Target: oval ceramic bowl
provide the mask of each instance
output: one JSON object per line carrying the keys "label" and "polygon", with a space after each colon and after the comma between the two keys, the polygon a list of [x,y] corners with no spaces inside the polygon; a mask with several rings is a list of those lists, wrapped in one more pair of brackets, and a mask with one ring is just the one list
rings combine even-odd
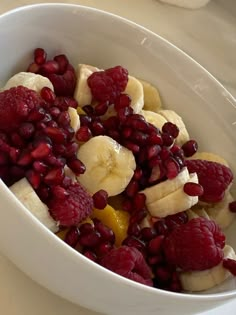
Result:
{"label": "oval ceramic bowl", "polygon": [[[94,9],[74,5],[52,4],[43,4],[16,9],[0,17],[0,56],[1,64],[0,79],[1,85],[13,74],[26,68],[35,47],[44,47],[49,54],[64,53],[68,55],[74,64],[85,63],[104,68],[120,64],[128,68],[130,73],[154,83],[159,89],[165,105],[181,114],[193,138],[198,139],[202,149],[222,154],[228,161],[234,161],[236,154],[235,142],[236,138],[236,103],[232,96],[205,70],[175,46],[151,32],[137,25],[119,17]],[[194,314],[217,306],[236,297],[236,283],[234,279],[226,282],[212,291],[201,294],[178,294],[150,288],[121,277],[93,263],[65,244],[38,222],[14,197],[1,181],[0,186],[0,250],[31,278],[58,295],[83,306],[107,314],[117,315],[124,314],[146,315],[167,314]],[[236,246],[233,231],[235,224],[227,232],[230,244]],[[236,165],[231,164],[232,168],[236,173]]]}

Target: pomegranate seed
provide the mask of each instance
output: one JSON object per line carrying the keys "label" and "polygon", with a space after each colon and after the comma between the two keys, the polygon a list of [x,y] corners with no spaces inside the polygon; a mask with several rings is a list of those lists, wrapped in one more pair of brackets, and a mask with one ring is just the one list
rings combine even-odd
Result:
{"label": "pomegranate seed", "polygon": [[159,264],[163,262],[163,258],[161,254],[160,253],[154,256],[148,256],[147,260],[148,260],[149,265],[155,265]]}
{"label": "pomegranate seed", "polygon": [[133,180],[131,180],[129,184],[127,186],[125,190],[127,196],[130,197],[134,197],[137,193],[139,189],[139,185],[137,181]]}
{"label": "pomegranate seed", "polygon": [[96,192],[93,196],[94,207],[98,209],[103,209],[107,206],[108,198],[108,193],[104,190],[100,190]]}
{"label": "pomegranate seed", "polygon": [[87,115],[92,116],[94,113],[94,108],[90,105],[86,105],[82,107],[83,110]]}
{"label": "pomegranate seed", "polygon": [[129,223],[130,224],[132,225],[134,223],[141,223],[143,219],[147,216],[148,213],[146,209],[144,207],[143,209],[136,211],[133,212],[130,218]]}
{"label": "pomegranate seed", "polygon": [[45,63],[46,61],[47,55],[44,49],[40,48],[36,48],[34,51],[34,60],[37,65],[41,65]]}
{"label": "pomegranate seed", "polygon": [[59,108],[58,107],[54,107],[54,106],[49,109],[50,114],[53,118],[57,118],[61,112]]}
{"label": "pomegranate seed", "polygon": [[182,149],[184,152],[185,157],[190,157],[197,152],[198,148],[198,145],[196,141],[194,140],[190,140],[188,141],[182,145]]}
{"label": "pomegranate seed", "polygon": [[179,153],[179,151],[182,151],[183,152],[181,148],[176,144],[174,144],[170,149],[171,153],[176,154],[174,153]]}
{"label": "pomegranate seed", "polygon": [[164,236],[163,235],[159,235],[149,241],[147,249],[148,249],[148,251],[151,255],[155,255],[158,254],[162,247],[163,242],[164,238]]}
{"label": "pomegranate seed", "polygon": [[54,142],[60,144],[65,143],[66,141],[66,136],[62,129],[51,127],[46,127],[44,130],[45,134]]}
{"label": "pomegranate seed", "polygon": [[61,184],[63,180],[65,175],[64,173],[64,169],[62,168],[56,168],[49,171],[44,178],[44,182],[48,185],[57,185]]}
{"label": "pomegranate seed", "polygon": [[157,276],[158,280],[163,281],[161,282],[166,282],[171,279],[171,273],[169,269],[165,266],[158,266],[155,271],[155,275]]}
{"label": "pomegranate seed", "polygon": [[59,65],[56,61],[50,60],[51,61],[47,61],[41,66],[40,71],[43,74],[55,74],[59,72]]}
{"label": "pomegranate seed", "polygon": [[130,138],[131,140],[132,141],[136,143],[141,146],[146,145],[147,139],[148,139],[148,135],[142,132],[138,131],[133,131]]}
{"label": "pomegranate seed", "polygon": [[162,148],[158,145],[152,145],[148,147],[147,148],[147,156],[148,160],[149,160],[155,157],[160,153],[161,149]]}
{"label": "pomegranate seed", "polygon": [[83,234],[79,236],[79,244],[86,247],[93,248],[97,246],[100,242],[100,233],[99,233],[96,231],[92,231],[85,234]]}
{"label": "pomegranate seed", "polygon": [[141,236],[144,241],[149,241],[154,238],[157,234],[155,230],[155,229],[147,227],[146,227],[142,229],[141,232]]}
{"label": "pomegranate seed", "polygon": [[131,201],[132,200],[126,199],[122,202],[122,208],[124,211],[131,212],[133,208],[133,205]]}
{"label": "pomegranate seed", "polygon": [[168,146],[166,147],[170,147],[174,142],[174,138],[168,133],[162,133],[162,137],[163,145]]}
{"label": "pomegranate seed", "polygon": [[127,139],[130,138],[131,135],[133,131],[132,128],[128,127],[124,127],[122,130],[122,134],[123,138]]}
{"label": "pomegranate seed", "polygon": [[94,226],[96,231],[100,233],[101,237],[101,240],[104,241],[111,242],[109,243],[114,244],[115,240],[115,235],[112,229],[108,227],[101,222],[94,222],[95,226]]}
{"label": "pomegranate seed", "polygon": [[46,157],[50,154],[52,149],[51,145],[45,142],[40,142],[42,143],[39,143],[35,149],[31,152],[31,156],[35,159],[41,159]]}
{"label": "pomegranate seed", "polygon": [[47,102],[51,104],[54,103],[54,102],[56,98],[56,96],[54,92],[48,87],[43,87],[41,90],[40,94],[43,99]]}
{"label": "pomegranate seed", "polygon": [[136,211],[143,209],[145,206],[146,198],[145,194],[141,193],[138,193],[134,196],[133,201],[134,207]]}
{"label": "pomegranate seed", "polygon": [[120,135],[119,131],[112,129],[108,130],[108,134],[107,132],[108,136],[109,136],[118,142],[120,142]]}
{"label": "pomegranate seed", "polygon": [[94,252],[90,250],[87,250],[83,252],[83,255],[89,259],[95,262],[97,261],[97,257],[95,253]]}
{"label": "pomegranate seed", "polygon": [[63,74],[64,74],[67,69],[69,62],[67,57],[63,54],[59,55],[58,55],[54,57],[54,60],[58,63],[59,69],[58,73]]}
{"label": "pomegranate seed", "polygon": [[63,200],[68,196],[70,195],[68,193],[67,190],[60,186],[53,186],[51,189],[53,195],[58,196],[56,197]]}
{"label": "pomegranate seed", "polygon": [[127,237],[123,240],[122,245],[125,245],[130,247],[134,247],[139,250],[139,251],[144,252],[145,248],[145,243],[139,239],[134,236],[129,236]]}
{"label": "pomegranate seed", "polygon": [[79,175],[84,173],[86,169],[85,165],[79,160],[75,158],[75,159],[68,161],[68,163],[67,163],[69,168],[75,173],[75,175],[79,176]]}
{"label": "pomegranate seed", "polygon": [[148,181],[150,184],[154,184],[157,181],[163,177],[164,177],[165,173],[162,167],[160,166],[162,165],[157,165],[153,167],[151,173],[150,177],[149,177]]}
{"label": "pomegranate seed", "polygon": [[44,118],[46,113],[44,109],[45,108],[40,107],[39,108],[33,109],[30,113],[28,117],[28,121],[32,122],[37,121],[39,121]]}
{"label": "pomegranate seed", "polygon": [[21,126],[19,127],[19,131],[20,137],[21,135],[24,139],[28,139],[32,137],[35,131],[35,128],[33,124],[31,123],[26,123],[28,122],[21,124]]}
{"label": "pomegranate seed", "polygon": [[33,159],[32,158],[31,154],[29,152],[25,151],[26,152],[22,151],[20,155],[18,161],[17,159],[17,164],[21,166],[26,166],[30,165]]}
{"label": "pomegranate seed", "polygon": [[69,111],[62,111],[59,115],[57,119],[57,122],[60,126],[65,127],[70,126],[70,122],[71,122],[69,113],[67,112]]}
{"label": "pomegranate seed", "polygon": [[19,149],[14,148],[10,148],[9,155],[11,162],[16,163],[16,162],[18,159],[20,153]]}
{"label": "pomegranate seed", "polygon": [[8,164],[8,159],[7,155],[3,152],[0,152],[0,166],[2,166]]}
{"label": "pomegranate seed", "polygon": [[120,122],[125,122],[127,118],[128,117],[133,114],[133,109],[130,107],[124,107],[126,108],[122,108],[117,111],[117,116]]}
{"label": "pomegranate seed", "polygon": [[132,142],[128,141],[127,140],[124,144],[127,149],[131,150],[134,154],[139,152],[140,150],[140,146]]}
{"label": "pomegranate seed", "polygon": [[228,258],[226,259],[224,259],[223,262],[223,267],[230,271],[235,277],[236,275],[236,260],[235,260]]}
{"label": "pomegranate seed", "polygon": [[144,132],[148,132],[149,129],[148,124],[141,115],[135,114],[134,114],[127,117],[126,124],[135,130],[143,131]]}
{"label": "pomegranate seed", "polygon": [[52,155],[48,155],[50,156],[46,156],[44,159],[45,163],[54,167],[64,167],[66,163],[66,160],[62,158],[58,158]]}
{"label": "pomegranate seed", "polygon": [[129,107],[131,103],[131,99],[129,95],[125,94],[121,94],[116,100],[114,104],[114,107],[116,111],[117,111],[123,108],[128,107]]}
{"label": "pomegranate seed", "polygon": [[52,122],[52,118],[50,114],[48,113],[46,113],[42,121],[43,123],[48,124],[51,120]]}
{"label": "pomegranate seed", "polygon": [[25,170],[22,168],[17,166],[13,166],[9,169],[11,170],[9,171],[11,176],[14,178],[14,182],[19,180],[25,176]]}
{"label": "pomegranate seed", "polygon": [[160,157],[156,156],[158,157],[154,157],[148,161],[148,165],[151,169],[152,168],[156,166],[159,166],[161,163]]}
{"label": "pomegranate seed", "polygon": [[200,184],[192,182],[189,182],[184,184],[184,188],[183,188],[185,193],[190,196],[202,196],[204,192],[203,188]]}
{"label": "pomegranate seed", "polygon": [[[11,141],[12,145],[18,148],[22,148],[26,146],[24,139],[17,133],[12,133],[10,136]],[[3,149],[2,146],[1,149]]]}
{"label": "pomegranate seed", "polygon": [[141,178],[143,174],[143,173],[142,169],[137,167],[135,171],[134,172],[133,179],[137,181],[139,181]]}
{"label": "pomegranate seed", "polygon": [[101,257],[105,255],[112,249],[113,249],[113,246],[108,242],[104,242],[100,244],[96,247],[96,253],[98,257]]}
{"label": "pomegranate seed", "polygon": [[179,128],[174,124],[170,122],[166,122],[162,127],[162,132],[170,134],[173,138],[177,138],[179,134]]}
{"label": "pomegranate seed", "polygon": [[87,126],[87,127],[91,124],[92,120],[92,118],[90,116],[86,115],[80,115],[80,120],[81,126]]}
{"label": "pomegranate seed", "polygon": [[32,170],[30,170],[26,172],[26,177],[30,183],[32,187],[36,190],[39,186],[41,182],[41,178],[40,174],[39,174]]}
{"label": "pomegranate seed", "polygon": [[159,134],[155,133],[151,133],[148,138],[147,141],[148,144],[153,145],[162,145],[163,143],[162,137]]}
{"label": "pomegranate seed", "polygon": [[180,168],[178,164],[173,158],[169,158],[169,159],[165,161],[165,166],[167,170],[167,175],[168,179],[172,179],[176,177],[179,173],[180,172]]}
{"label": "pomegranate seed", "polygon": [[135,223],[129,224],[128,228],[127,233],[129,236],[134,236],[138,237],[140,234],[141,229],[138,223],[134,222]]}
{"label": "pomegranate seed", "polygon": [[35,74],[39,72],[40,66],[36,63],[34,62],[30,64],[27,69],[27,72],[35,73]]}
{"label": "pomegranate seed", "polygon": [[48,169],[47,165],[40,161],[34,161],[33,166],[34,170],[37,172],[41,174],[45,174],[46,173]]}
{"label": "pomegranate seed", "polygon": [[78,227],[71,227],[67,233],[66,234],[65,239],[64,241],[70,246],[74,248],[75,248],[76,244],[78,243],[79,237],[79,231]]}
{"label": "pomegranate seed", "polygon": [[97,116],[101,116],[105,114],[107,112],[108,108],[109,102],[105,101],[105,102],[100,103],[95,106],[94,111],[95,115]]}
{"label": "pomegranate seed", "polygon": [[236,201],[232,201],[234,202],[229,203],[229,210],[234,213],[236,213]]}
{"label": "pomegranate seed", "polygon": [[162,161],[168,159],[171,155],[172,157],[172,154],[168,148],[163,147],[160,153],[160,157]]}
{"label": "pomegranate seed", "polygon": [[103,126],[101,122],[95,121],[93,121],[91,126],[92,132],[94,136],[103,135],[105,134],[105,128]]}
{"label": "pomegranate seed", "polygon": [[154,223],[154,227],[158,235],[167,235],[169,232],[168,228],[164,220],[158,220],[158,221]]}
{"label": "pomegranate seed", "polygon": [[89,140],[92,136],[92,133],[88,126],[84,125],[85,126],[81,126],[78,130],[75,135],[76,140],[80,142],[85,142]]}
{"label": "pomegranate seed", "polygon": [[92,224],[88,223],[84,223],[80,225],[79,229],[81,234],[86,235],[86,234],[94,231],[94,228]]}

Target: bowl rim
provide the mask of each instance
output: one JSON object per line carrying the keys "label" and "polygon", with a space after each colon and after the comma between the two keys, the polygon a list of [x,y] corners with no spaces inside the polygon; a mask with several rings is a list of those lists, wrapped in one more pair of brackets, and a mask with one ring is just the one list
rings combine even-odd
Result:
{"label": "bowl rim", "polygon": [[[120,281],[124,283],[124,285],[144,290],[151,293],[175,298],[178,299],[201,301],[206,300],[211,301],[223,298],[228,298],[236,296],[236,289],[230,290],[226,292],[212,293],[201,295],[202,294],[172,292],[148,286],[132,281],[113,272],[88,259],[80,253],[70,247],[62,240],[47,228],[24,206],[21,203],[0,178],[0,188],[5,190],[9,199],[13,199],[23,211],[21,216],[25,216],[25,221],[29,220],[37,227],[38,231],[48,237],[54,242],[55,241],[60,250],[66,250],[68,254],[71,254],[72,259],[82,259],[82,261],[88,264],[93,268],[97,268],[98,272],[103,272],[108,277],[113,277],[116,281]],[[0,14],[0,20],[7,18],[7,17],[24,11],[32,10],[36,10],[39,8],[59,8],[60,10],[64,8],[75,8],[73,9],[88,11],[119,20],[123,23],[132,26],[149,34],[160,41],[165,42],[170,47],[179,52],[182,56],[184,60],[189,61],[201,70],[204,75],[208,80],[213,82],[216,87],[220,88],[223,92],[225,97],[231,98],[236,105],[236,100],[232,94],[206,69],[194,59],[182,50],[168,40],[145,27],[137,23],[113,13],[93,7],[78,4],[66,3],[58,3],[40,3],[21,6]]]}

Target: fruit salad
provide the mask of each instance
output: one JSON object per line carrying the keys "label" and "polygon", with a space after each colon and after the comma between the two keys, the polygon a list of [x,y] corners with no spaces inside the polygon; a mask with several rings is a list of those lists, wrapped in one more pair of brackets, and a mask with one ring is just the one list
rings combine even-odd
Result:
{"label": "fruit salad", "polygon": [[197,139],[192,139],[179,113],[165,107],[162,103],[158,90],[150,83],[132,76],[125,67],[120,65],[107,69],[100,69],[93,65],[79,64],[75,68],[64,54],[49,58],[43,48],[35,48],[30,66],[10,78],[1,89],[0,96],[0,177],[22,204],[44,225],[75,250],[101,266],[131,280],[160,289],[178,292],[195,292],[210,289],[236,274],[236,255],[233,248],[228,244],[224,232],[235,218],[236,203],[230,192],[234,177],[228,162],[222,157],[212,153],[199,151]]}

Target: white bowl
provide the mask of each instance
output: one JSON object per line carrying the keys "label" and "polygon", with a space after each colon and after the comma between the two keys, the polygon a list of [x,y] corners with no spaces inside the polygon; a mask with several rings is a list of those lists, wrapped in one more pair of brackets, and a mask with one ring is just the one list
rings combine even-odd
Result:
{"label": "white bowl", "polygon": [[[104,68],[120,64],[128,68],[130,73],[147,80],[159,87],[163,100],[167,107],[177,110],[183,117],[194,138],[198,139],[201,149],[220,153],[229,161],[234,161],[236,154],[235,142],[236,138],[236,103],[232,96],[203,68],[180,50],[165,40],[151,32],[137,25],[119,17],[94,9],[74,5],[52,4],[41,4],[17,9],[0,16],[0,40],[1,44],[0,55],[1,65],[0,80],[2,84],[14,73],[26,68],[35,47],[43,46],[50,54],[61,53],[67,54],[75,65],[80,62],[91,64]],[[236,280],[227,281],[212,292],[206,292],[202,294],[178,294],[147,287],[119,276],[90,261],[64,243],[42,225],[15,198],[1,181],[0,186],[0,250],[24,272],[34,280],[58,295],[85,307],[108,314],[116,315],[125,314],[145,315],[158,314],[194,314],[220,305],[236,296]],[[227,233],[230,243],[236,247],[234,223]],[[236,174],[236,165],[231,164],[233,170]]]}

